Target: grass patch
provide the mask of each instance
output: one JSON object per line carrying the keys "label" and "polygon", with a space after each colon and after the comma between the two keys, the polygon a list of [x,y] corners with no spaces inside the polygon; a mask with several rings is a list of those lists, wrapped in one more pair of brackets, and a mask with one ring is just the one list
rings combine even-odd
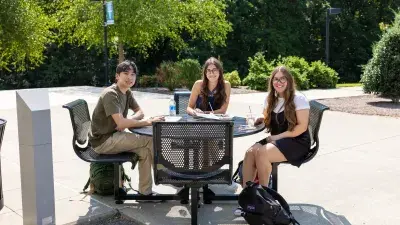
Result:
{"label": "grass patch", "polygon": [[342,84],[337,84],[336,86],[337,88],[342,87],[358,87],[363,85],[360,83],[340,83]]}

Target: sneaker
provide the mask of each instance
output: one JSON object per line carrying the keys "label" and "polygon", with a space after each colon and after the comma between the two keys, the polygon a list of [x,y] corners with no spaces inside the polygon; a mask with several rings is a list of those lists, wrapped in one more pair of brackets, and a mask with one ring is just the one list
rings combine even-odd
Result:
{"label": "sneaker", "polygon": [[[136,202],[145,203],[152,203],[163,202],[163,200],[151,199],[147,200],[136,200]],[[144,195],[140,193],[139,194],[139,195],[148,196],[156,196],[157,194],[156,192],[152,192],[152,193],[145,195]]]}
{"label": "sneaker", "polygon": [[163,185],[174,188],[176,191],[176,195],[178,193],[185,188],[183,185],[177,185],[167,184],[163,184]]}
{"label": "sneaker", "polygon": [[234,210],[234,215],[238,217],[242,216],[242,214],[243,212],[241,207],[239,207]]}

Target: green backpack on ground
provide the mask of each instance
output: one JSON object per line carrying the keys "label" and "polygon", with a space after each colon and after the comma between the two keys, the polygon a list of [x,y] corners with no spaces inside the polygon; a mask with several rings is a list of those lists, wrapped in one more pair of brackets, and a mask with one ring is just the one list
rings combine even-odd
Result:
{"label": "green backpack on ground", "polygon": [[[114,195],[114,163],[90,163],[90,176],[83,190],[84,192],[90,185],[90,194],[96,193],[96,194],[104,196],[109,195]],[[131,188],[130,182],[131,180],[125,173],[123,166],[121,166],[122,181],[121,179],[122,185],[127,180],[129,185]]]}

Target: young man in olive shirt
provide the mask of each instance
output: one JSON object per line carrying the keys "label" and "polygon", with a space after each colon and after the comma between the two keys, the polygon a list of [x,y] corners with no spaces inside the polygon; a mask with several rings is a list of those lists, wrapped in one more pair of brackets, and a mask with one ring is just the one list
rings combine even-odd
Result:
{"label": "young man in olive shirt", "polygon": [[[152,194],[152,188],[151,167],[153,163],[153,145],[151,137],[143,136],[129,132],[123,131],[127,128],[136,127],[151,126],[152,122],[164,120],[164,117],[155,117],[147,120],[143,120],[144,114],[134,98],[130,89],[134,84],[136,80],[137,68],[133,62],[125,61],[116,66],[115,84],[104,89],[93,112],[92,118],[91,129],[89,133],[89,140],[96,153],[103,154],[115,154],[123,152],[135,152],[139,157],[139,193],[146,195]],[[128,109],[132,109],[135,113],[131,119],[127,119]]]}

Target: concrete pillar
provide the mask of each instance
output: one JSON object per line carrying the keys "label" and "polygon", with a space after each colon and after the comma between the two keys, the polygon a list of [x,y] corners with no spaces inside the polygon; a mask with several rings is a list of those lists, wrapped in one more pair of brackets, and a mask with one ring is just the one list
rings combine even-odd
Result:
{"label": "concrete pillar", "polygon": [[51,120],[49,98],[47,89],[32,89],[28,90],[20,90],[16,92],[19,143],[21,181],[23,216],[23,225],[51,225],[55,224],[54,180],[53,175],[52,141],[51,130]]}

